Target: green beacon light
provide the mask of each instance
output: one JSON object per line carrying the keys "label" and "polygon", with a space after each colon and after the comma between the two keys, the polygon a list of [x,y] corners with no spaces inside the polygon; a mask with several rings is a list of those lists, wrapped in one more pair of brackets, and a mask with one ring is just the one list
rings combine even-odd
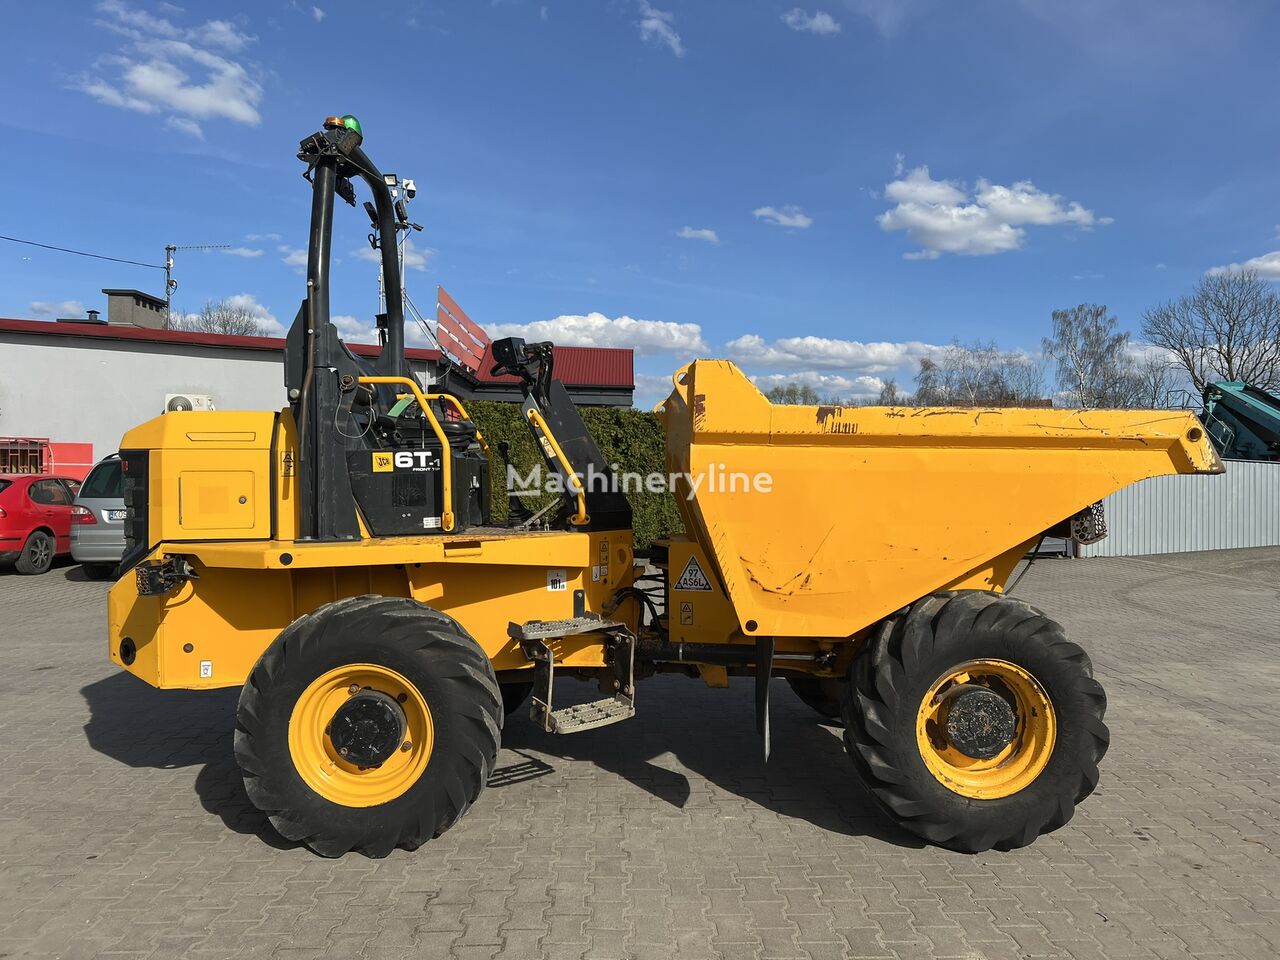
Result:
{"label": "green beacon light", "polygon": [[326,118],[324,126],[328,129],[346,128],[354,132],[362,142],[363,138],[362,128],[358,119],[354,115],[348,114],[341,117],[333,116]]}

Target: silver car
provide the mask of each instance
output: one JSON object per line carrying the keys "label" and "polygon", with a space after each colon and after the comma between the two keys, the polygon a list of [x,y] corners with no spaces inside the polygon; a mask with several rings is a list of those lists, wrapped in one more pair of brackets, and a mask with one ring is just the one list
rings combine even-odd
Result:
{"label": "silver car", "polygon": [[124,526],[125,514],[122,463],[118,455],[113,454],[96,465],[85,479],[71,509],[70,541],[72,558],[82,564],[86,574],[95,579],[105,579],[113,574],[123,554],[125,545]]}

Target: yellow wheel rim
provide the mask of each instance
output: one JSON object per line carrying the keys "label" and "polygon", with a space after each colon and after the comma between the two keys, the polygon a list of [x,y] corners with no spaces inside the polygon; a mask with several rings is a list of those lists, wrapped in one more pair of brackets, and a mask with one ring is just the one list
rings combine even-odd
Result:
{"label": "yellow wheel rim", "polygon": [[[995,799],[1010,796],[1029,786],[1044,770],[1052,755],[1056,739],[1056,715],[1051,701],[1041,685],[1028,671],[1008,661],[982,658],[964,663],[948,671],[932,685],[922,700],[918,713],[916,731],[920,753],[931,774],[952,792],[975,799]],[[981,759],[966,755],[948,741],[947,730],[948,692],[958,685],[971,685],[991,690],[1007,701],[1013,710],[1015,725],[1012,741],[993,757]]]}
{"label": "yellow wheel rim", "polygon": [[[368,807],[390,802],[405,793],[423,774],[434,747],[434,727],[430,709],[418,689],[397,671],[375,664],[349,664],[326,672],[311,683],[296,700],[289,724],[289,749],[295,769],[310,788],[328,800],[349,807]],[[340,757],[329,735],[330,725],[339,708],[353,695],[352,691],[375,690],[398,701],[405,718],[405,734],[401,748],[378,766],[362,768]]]}

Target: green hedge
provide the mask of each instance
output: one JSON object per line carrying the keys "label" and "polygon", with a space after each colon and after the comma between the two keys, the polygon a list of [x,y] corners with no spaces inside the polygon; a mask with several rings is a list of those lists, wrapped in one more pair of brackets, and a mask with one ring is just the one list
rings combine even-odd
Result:
{"label": "green hedge", "polygon": [[[609,407],[581,407],[579,411],[608,463],[617,464],[620,470],[646,476],[651,472],[665,472],[665,436],[656,415],[631,408]],[[466,403],[468,412],[490,445],[493,458],[492,517],[496,523],[506,522],[508,508],[504,469],[496,445],[502,440],[509,442],[511,463],[522,476],[543,462],[517,404],[472,400]],[[668,493],[657,494],[628,492],[633,514],[634,542],[636,550],[647,549],[654,540],[681,531],[682,527],[673,497]],[[531,510],[537,510],[551,499],[551,494],[529,499],[523,501]]]}

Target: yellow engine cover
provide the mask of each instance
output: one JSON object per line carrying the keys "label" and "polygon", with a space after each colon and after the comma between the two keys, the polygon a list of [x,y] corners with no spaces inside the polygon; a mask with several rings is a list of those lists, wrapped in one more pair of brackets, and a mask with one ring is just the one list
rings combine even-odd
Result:
{"label": "yellow engine cover", "polygon": [[152,542],[222,539],[253,540],[271,537],[272,489],[271,446],[277,415],[267,412],[241,412],[203,411],[166,413],[129,431],[122,440],[121,450],[150,450],[150,480],[148,490],[148,525]]}

